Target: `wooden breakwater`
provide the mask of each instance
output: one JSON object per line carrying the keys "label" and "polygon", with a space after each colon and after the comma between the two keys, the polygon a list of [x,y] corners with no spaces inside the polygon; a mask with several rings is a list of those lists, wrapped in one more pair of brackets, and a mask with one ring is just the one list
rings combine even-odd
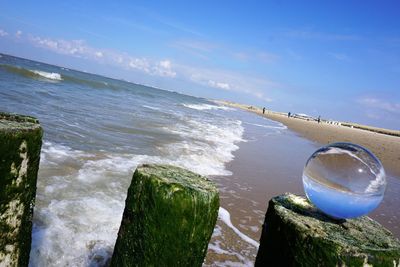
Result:
{"label": "wooden breakwater", "polygon": [[0,113],[0,266],[28,266],[31,243],[32,220],[34,203],[36,194],[36,185],[42,139],[42,129],[37,119],[31,117],[12,114]]}

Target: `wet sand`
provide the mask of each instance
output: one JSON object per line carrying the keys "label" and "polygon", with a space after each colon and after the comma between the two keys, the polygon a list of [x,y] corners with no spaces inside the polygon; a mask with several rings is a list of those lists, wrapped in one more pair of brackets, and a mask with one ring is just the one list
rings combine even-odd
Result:
{"label": "wet sand", "polygon": [[[301,175],[307,157],[317,148],[314,144],[306,139],[300,138],[286,129],[277,129],[271,132],[262,127],[245,124],[254,115],[247,112],[247,116],[240,118],[244,123],[245,130],[243,138],[247,141],[239,143],[239,150],[234,152],[234,160],[226,164],[226,169],[232,172],[232,176],[215,176],[211,178],[217,182],[220,192],[220,205],[230,213],[232,224],[244,234],[258,242],[261,234],[261,229],[269,199],[285,192],[292,192],[298,194],[303,194],[302,180]],[[258,249],[241,238],[223,223],[220,219],[217,224],[222,233],[211,240],[211,249],[208,250],[206,265],[215,266],[238,266],[233,263],[240,263],[246,266],[252,266]],[[260,120],[257,124],[264,124]],[[214,248],[216,243],[219,248]]]}
{"label": "wet sand", "polygon": [[[367,132],[361,130],[321,124],[304,121],[277,114],[266,114],[265,118],[272,119],[286,125],[289,129],[266,134],[265,128],[244,124],[245,130],[244,138],[248,141],[239,144],[240,149],[234,152],[235,159],[227,164],[226,168],[232,172],[232,176],[220,176],[212,177],[218,184],[220,190],[221,206],[229,211],[233,225],[246,235],[256,241],[260,238],[261,228],[268,205],[268,201],[273,197],[286,192],[304,195],[302,183],[302,173],[306,159],[322,144],[340,141],[354,142],[362,144],[369,148],[381,158],[385,155],[383,161],[388,174],[387,180],[388,184],[384,200],[378,208],[369,215],[390,230],[396,237],[400,238],[400,211],[397,206],[400,201],[400,179],[395,178],[396,166],[390,159],[390,155],[400,156],[399,149],[395,141],[399,142],[400,138]],[[238,263],[252,266],[257,252],[257,248],[245,242],[219,219],[217,229],[218,235],[214,236],[208,251],[206,264],[211,266],[220,265],[232,266]],[[381,139],[384,143],[383,148],[377,144]],[[255,110],[255,113],[262,115],[262,111]],[[253,117],[252,113],[244,112]],[[249,118],[239,118],[244,121]]]}

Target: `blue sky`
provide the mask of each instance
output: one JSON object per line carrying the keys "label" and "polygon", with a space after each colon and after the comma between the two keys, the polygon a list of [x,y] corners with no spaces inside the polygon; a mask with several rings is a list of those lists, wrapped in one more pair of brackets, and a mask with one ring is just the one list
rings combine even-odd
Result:
{"label": "blue sky", "polygon": [[304,113],[325,118],[356,122],[400,130],[400,1],[394,1],[117,1],[0,1],[0,52],[113,77],[202,97],[223,99],[263,106],[276,110]]}

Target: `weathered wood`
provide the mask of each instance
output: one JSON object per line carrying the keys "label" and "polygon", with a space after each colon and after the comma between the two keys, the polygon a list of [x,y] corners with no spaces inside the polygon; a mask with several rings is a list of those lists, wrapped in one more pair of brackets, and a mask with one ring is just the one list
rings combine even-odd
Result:
{"label": "weathered wood", "polygon": [[338,221],[332,219],[320,212],[304,198],[291,194],[286,194],[274,198],[270,200],[263,227],[260,245],[255,264],[257,266],[376,266],[400,266],[400,242],[385,228],[367,216],[353,219]]}
{"label": "weathered wood", "polygon": [[36,192],[36,186],[42,140],[42,130],[39,123],[35,118],[12,114],[0,113],[0,266],[28,266],[31,243],[32,220],[34,203]]}
{"label": "weathered wood", "polygon": [[219,195],[215,184],[206,178],[181,168],[165,165],[144,165],[137,168],[134,174],[128,193],[126,204],[113,255],[110,266],[201,266],[207,251],[207,247],[216,222],[219,206]]}

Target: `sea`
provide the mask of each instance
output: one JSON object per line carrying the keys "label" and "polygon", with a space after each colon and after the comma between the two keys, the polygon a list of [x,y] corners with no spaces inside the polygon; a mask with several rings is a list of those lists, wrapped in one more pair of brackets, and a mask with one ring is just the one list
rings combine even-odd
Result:
{"label": "sea", "polygon": [[[301,180],[303,167],[307,159],[319,145],[299,137],[281,124],[253,114],[218,104],[214,101],[79,71],[6,55],[0,53],[0,111],[29,115],[38,118],[44,130],[44,134],[37,185],[36,203],[34,210],[30,266],[107,266],[111,258],[122,216],[127,192],[135,167],[145,163],[170,164],[182,167],[208,177],[216,183],[220,192],[221,205],[216,226],[208,250],[204,266],[253,266],[268,200],[272,197],[287,191],[304,195]],[[397,206],[400,190],[400,182],[395,179],[397,184],[392,189],[391,197],[386,203],[387,208],[378,211],[376,216],[399,233],[398,224],[400,216]]]}
{"label": "sea", "polygon": [[[32,245],[29,266],[103,266],[110,260],[122,216],[126,195],[134,170],[139,164],[148,163],[170,164],[182,167],[206,176],[230,176],[231,172],[224,165],[234,159],[233,153],[241,142],[245,142],[243,122],[236,117],[234,112],[240,112],[228,107],[218,105],[206,99],[132,83],[2,54],[0,58],[0,111],[29,115],[38,118],[44,130],[43,142],[37,186],[36,204],[34,210]],[[226,223],[256,246],[257,242],[247,237],[230,223],[228,209],[221,209],[220,215],[225,218]],[[265,120],[265,126],[282,127],[275,123]]]}

